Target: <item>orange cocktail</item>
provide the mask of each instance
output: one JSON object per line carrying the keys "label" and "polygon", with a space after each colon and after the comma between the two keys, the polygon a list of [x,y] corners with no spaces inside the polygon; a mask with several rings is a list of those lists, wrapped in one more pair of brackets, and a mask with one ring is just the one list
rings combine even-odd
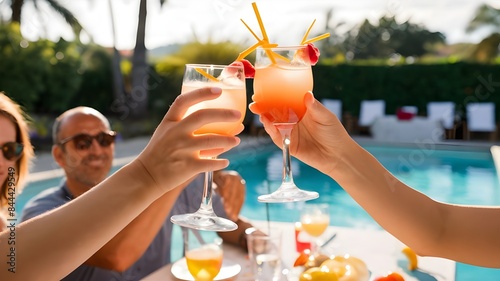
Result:
{"label": "orange cocktail", "polygon": [[246,93],[244,82],[239,85],[228,85],[221,82],[185,82],[182,87],[181,94],[198,89],[202,87],[218,87],[222,88],[222,95],[216,99],[201,102],[189,108],[186,114],[186,116],[199,109],[214,108],[224,108],[237,110],[241,112],[241,116],[240,119],[234,122],[224,122],[210,123],[202,127],[195,132],[197,134],[214,133],[228,135],[234,135],[235,130],[238,129],[244,118],[246,110]]}
{"label": "orange cocktail", "polygon": [[327,228],[329,224],[329,215],[327,214],[306,214],[301,217],[301,219],[302,229],[312,236],[317,237],[321,236]]}
{"label": "orange cocktail", "polygon": [[222,265],[223,255],[223,251],[217,246],[207,245],[204,247],[195,249],[187,251],[185,256],[187,265],[189,271],[196,281],[211,281],[216,277],[220,270]]}
{"label": "orange cocktail", "polygon": [[259,108],[265,116],[275,123],[289,123],[294,124],[301,120],[306,111],[303,99],[306,92],[312,91],[313,85],[313,78],[310,63],[303,55],[308,53],[306,46],[299,46],[295,47],[279,47],[266,49],[262,48],[257,49],[257,57],[263,58],[256,61],[255,69],[254,90],[253,100],[259,104]]}

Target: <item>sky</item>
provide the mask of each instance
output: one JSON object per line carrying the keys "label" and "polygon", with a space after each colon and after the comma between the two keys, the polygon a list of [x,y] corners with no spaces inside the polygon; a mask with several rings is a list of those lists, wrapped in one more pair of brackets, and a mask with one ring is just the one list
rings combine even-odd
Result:
{"label": "sky", "polygon": [[[468,35],[465,31],[466,25],[473,17],[478,6],[485,2],[500,9],[500,0],[316,0],[168,0],[161,8],[158,0],[149,0],[146,39],[146,47],[150,49],[171,44],[188,42],[196,38],[203,42],[229,40],[249,46],[257,42],[239,19],[243,19],[259,36],[260,33],[251,3],[256,2],[271,42],[282,44],[298,44],[311,23],[316,20],[311,34],[323,33],[326,25],[334,27],[341,23],[345,23],[335,29],[341,32],[347,30],[367,19],[374,23],[383,15],[395,16],[397,21],[402,22],[408,20],[412,23],[421,25],[430,30],[444,33],[448,43],[467,42],[477,43],[488,34],[489,30],[481,30]],[[91,37],[95,43],[108,47],[115,45],[120,50],[132,49],[135,44],[139,4],[139,0],[58,0],[61,4],[73,12],[89,35],[81,38],[86,43]],[[39,1],[39,12],[35,12],[30,0],[26,2],[22,18],[22,34],[31,41],[41,37],[56,40],[62,37],[68,40],[74,39],[72,33],[61,17],[53,13],[43,2]],[[0,18],[6,19],[10,17],[9,0],[0,0]],[[326,24],[326,14],[331,8],[333,12],[332,20]],[[113,39],[112,18],[115,24],[115,40]],[[112,6],[113,17],[109,14]]]}

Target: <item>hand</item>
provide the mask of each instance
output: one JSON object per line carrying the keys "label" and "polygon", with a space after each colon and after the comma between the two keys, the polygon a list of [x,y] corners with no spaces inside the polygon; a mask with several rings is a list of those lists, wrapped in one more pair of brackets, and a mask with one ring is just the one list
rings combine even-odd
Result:
{"label": "hand", "polygon": [[235,222],[237,221],[239,217],[240,211],[244,203],[245,197],[245,190],[246,184],[245,180],[241,177],[239,173],[235,171],[229,171],[221,170],[219,171],[214,171],[213,179],[216,186],[215,191],[221,196],[225,211],[229,219]]}
{"label": "hand", "polygon": [[[350,137],[337,117],[321,104],[319,101],[315,100],[312,93],[308,92],[303,99],[308,110],[302,120],[296,124],[292,132],[290,150],[291,154],[307,164],[328,175],[334,170],[338,159],[336,156],[339,151],[346,149],[346,143],[352,141]],[[278,130],[273,125],[269,119],[262,115],[260,117],[266,131],[270,136],[275,144],[282,148],[282,138]],[[253,113],[258,114],[263,113],[256,102],[250,104],[250,109]]]}
{"label": "hand", "polygon": [[239,144],[239,138],[232,136],[212,134],[200,135],[195,135],[194,131],[206,124],[216,122],[228,122],[237,120],[241,115],[238,111],[226,109],[204,109],[196,111],[183,119],[184,114],[190,106],[205,100],[210,100],[219,97],[222,91],[220,88],[203,88],[178,96],[157,128],[147,146],[140,154],[135,162],[144,167],[147,174],[163,192],[167,191],[183,183],[196,174],[209,170],[219,170],[228,166],[229,160],[220,158],[212,159],[208,157],[215,157]]}

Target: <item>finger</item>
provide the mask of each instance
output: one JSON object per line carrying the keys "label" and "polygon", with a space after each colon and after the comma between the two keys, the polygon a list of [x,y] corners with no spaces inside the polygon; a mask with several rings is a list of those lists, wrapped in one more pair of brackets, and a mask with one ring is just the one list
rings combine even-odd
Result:
{"label": "finger", "polygon": [[178,121],[182,119],[189,107],[200,102],[207,100],[211,100],[219,97],[222,92],[221,88],[215,87],[205,87],[188,92],[177,96],[164,118],[165,119],[173,121]]}
{"label": "finger", "polygon": [[241,133],[244,129],[245,128],[243,124],[239,124],[239,126],[233,130],[229,132],[229,135],[237,135]]}
{"label": "finger", "polygon": [[220,158],[202,158],[197,161],[198,171],[200,172],[213,171],[226,168],[229,164],[230,163],[228,159]]}
{"label": "finger", "polygon": [[191,138],[187,138],[183,140],[183,147],[188,149],[192,151],[203,151],[218,150],[222,151],[222,153],[227,151],[233,148],[239,144],[241,140],[237,137],[233,136],[220,135],[214,134],[207,134],[203,135],[198,135]]}
{"label": "finger", "polygon": [[241,114],[238,110],[226,109],[201,109],[197,111],[184,118],[182,128],[187,132],[191,132],[195,131],[205,125],[210,123],[223,122],[232,122],[237,121],[241,118]]}

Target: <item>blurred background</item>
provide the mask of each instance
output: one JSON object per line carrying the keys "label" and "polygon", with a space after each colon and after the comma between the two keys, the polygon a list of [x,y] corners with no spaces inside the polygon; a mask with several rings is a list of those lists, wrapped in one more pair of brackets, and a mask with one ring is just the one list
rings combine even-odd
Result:
{"label": "blurred background", "polygon": [[[313,68],[316,98],[341,99],[345,120],[357,118],[361,100],[382,99],[386,101],[388,114],[394,114],[398,107],[409,104],[417,106],[420,114],[426,114],[425,105],[430,101],[454,101],[457,105],[457,118],[463,118],[464,101],[490,101],[500,104],[500,2],[491,0],[424,0],[420,1],[398,0],[256,0],[108,0],[104,1],[34,0],[0,0],[0,89],[21,104],[32,117],[33,139],[36,150],[50,147],[50,130],[54,117],[72,106],[85,105],[98,109],[110,118],[113,126],[124,138],[150,134],[179,92],[185,63],[203,63],[228,64],[235,60],[239,53],[257,42],[239,19],[244,19],[255,32],[259,30],[251,4],[256,1],[271,42],[282,44],[298,44],[310,25],[316,19],[309,38],[329,31],[331,37],[314,43],[321,51],[320,62]],[[245,133],[250,133],[252,115],[247,113]],[[252,94],[252,80],[248,79],[248,101]],[[253,54],[246,58],[254,62]]]}

